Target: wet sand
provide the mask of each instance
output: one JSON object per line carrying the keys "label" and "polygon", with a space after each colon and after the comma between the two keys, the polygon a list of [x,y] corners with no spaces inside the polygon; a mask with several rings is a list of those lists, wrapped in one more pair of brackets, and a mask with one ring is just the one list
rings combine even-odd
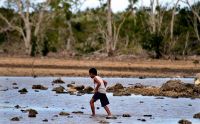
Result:
{"label": "wet sand", "polygon": [[[63,78],[66,83],[62,84],[55,84],[52,86],[52,81],[57,78],[42,78],[20,77],[0,77],[0,89],[9,89],[6,91],[0,91],[0,123],[18,123],[22,124],[33,123],[44,123],[61,124],[66,123],[73,124],[82,123],[80,124],[96,123],[105,122],[114,123],[135,124],[133,123],[142,124],[144,123],[149,124],[173,124],[177,123],[181,119],[186,119],[190,120],[194,124],[199,124],[200,120],[192,118],[194,114],[200,112],[200,99],[180,98],[176,99],[163,97],[162,99],[158,99],[158,97],[150,96],[152,97],[146,96],[137,95],[125,96],[113,96],[110,92],[108,95],[111,104],[110,105],[112,112],[118,118],[114,120],[105,119],[106,115],[105,112],[101,106],[99,100],[95,105],[101,109],[96,109],[97,117],[90,118],[91,111],[90,110],[89,101],[93,94],[87,94],[80,96],[65,94],[57,94],[51,90],[55,87],[61,85],[65,87],[73,81],[77,84],[81,84],[81,78],[76,80],[76,78]],[[37,118],[29,118],[27,113],[22,113],[21,110],[30,109],[30,108],[34,109],[38,111]],[[37,92],[31,88],[33,84],[41,84],[49,88],[47,90],[40,90]],[[27,88],[28,93],[24,94],[20,94],[18,90],[23,88]],[[16,122],[10,121],[11,118],[19,116],[23,118]],[[70,116],[61,116],[58,114],[62,111],[70,113]],[[125,113],[131,114],[131,118],[125,118],[121,116]],[[85,112],[82,114],[77,114],[71,113],[74,111],[80,111]],[[13,89],[13,84],[14,82],[18,84],[16,85],[20,89]],[[85,85],[90,85],[90,84],[88,77],[85,81]],[[166,81],[161,80],[157,80],[159,85]],[[145,123],[137,119],[146,119]],[[112,86],[117,80],[120,81],[118,78],[113,81]],[[23,108],[15,108],[16,104]],[[144,115],[151,115],[151,117],[144,117]],[[48,120],[48,122],[43,122],[44,118]],[[147,85],[148,83],[147,81],[141,80],[141,82],[146,82]],[[130,83],[123,83],[124,85],[128,85]],[[186,79],[188,82],[192,80]],[[111,78],[109,82],[112,82]]]}

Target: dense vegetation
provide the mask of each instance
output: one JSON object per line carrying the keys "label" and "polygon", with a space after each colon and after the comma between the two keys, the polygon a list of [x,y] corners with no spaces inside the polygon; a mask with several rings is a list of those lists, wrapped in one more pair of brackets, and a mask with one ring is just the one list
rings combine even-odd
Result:
{"label": "dense vegetation", "polygon": [[[97,53],[108,53],[108,55],[118,55],[122,54],[131,55],[143,55],[144,53],[152,56],[156,58],[165,57],[196,55],[200,55],[200,38],[199,34],[200,28],[200,1],[191,5],[186,0],[183,4],[188,5],[181,8],[179,5],[182,1],[177,0],[177,2],[174,6],[160,5],[158,0],[154,3],[154,0],[150,0],[153,4],[148,7],[136,7],[137,0],[129,0],[130,4],[125,11],[118,13],[112,13],[111,18],[109,18],[109,2],[100,1],[102,6],[92,9],[87,9],[84,11],[80,11],[79,7],[82,3],[76,0],[57,0],[55,1],[47,0],[47,2],[31,4],[31,0],[8,0],[0,10],[0,51],[9,54],[28,54],[32,56],[48,55],[49,52],[57,54],[67,53],[69,55],[81,55]],[[111,25],[111,29],[109,29],[109,20]],[[113,42],[107,42],[107,40],[111,40]],[[109,30],[111,31],[109,35]]]}

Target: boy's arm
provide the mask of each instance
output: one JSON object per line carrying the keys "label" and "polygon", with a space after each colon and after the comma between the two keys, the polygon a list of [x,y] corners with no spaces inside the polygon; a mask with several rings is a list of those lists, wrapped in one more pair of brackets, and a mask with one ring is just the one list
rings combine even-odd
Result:
{"label": "boy's arm", "polygon": [[103,80],[105,88],[106,86],[107,88],[107,81]]}
{"label": "boy's arm", "polygon": [[98,79],[94,78],[94,80],[97,84],[97,85],[94,91],[95,93],[99,91],[98,90],[101,85],[100,81]]}

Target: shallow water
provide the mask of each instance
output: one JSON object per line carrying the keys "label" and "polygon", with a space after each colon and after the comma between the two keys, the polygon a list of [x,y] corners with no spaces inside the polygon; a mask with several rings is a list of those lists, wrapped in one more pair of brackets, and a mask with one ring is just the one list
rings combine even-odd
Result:
{"label": "shallow water", "polygon": [[[66,94],[57,94],[51,91],[54,86],[50,83],[57,78],[49,77],[32,78],[30,77],[0,77],[0,89],[8,88],[8,91],[0,91],[0,124],[15,123],[25,124],[30,123],[39,123],[62,124],[60,123],[75,124],[79,123],[83,124],[94,123],[98,123],[103,120],[111,123],[140,124],[146,123],[147,124],[175,124],[181,119],[187,119],[193,122],[193,124],[199,124],[200,120],[192,118],[194,114],[200,112],[200,99],[179,98],[179,99],[168,98],[164,97],[164,99],[156,99],[156,97],[152,97],[136,95],[128,96],[117,97],[113,97],[112,94],[107,94],[110,101],[110,106],[112,113],[118,117],[116,120],[110,120],[104,119],[106,115],[98,100],[95,106],[101,108],[96,110],[97,117],[90,118],[90,110],[89,101],[93,94],[88,94],[81,96],[77,96]],[[171,78],[149,78],[145,79],[129,78],[104,78],[109,81],[109,85],[113,85],[114,83],[119,82],[126,86],[130,84],[139,83],[146,85],[160,86]],[[72,77],[68,78],[62,78],[66,83],[62,85],[65,86],[73,81],[77,84],[92,85],[91,79],[87,78],[78,78]],[[23,113],[19,110],[23,109],[27,109],[29,108],[36,109],[39,113],[36,118],[28,118],[27,113]],[[31,88],[33,84],[42,84],[48,87],[48,90],[36,92]],[[28,89],[28,94],[22,94],[18,93],[18,89],[12,89],[14,81],[18,84],[19,89],[24,88]],[[54,115],[58,115],[60,111],[65,111],[70,113],[72,117],[61,117],[63,116],[54,117]],[[10,121],[11,117],[20,116],[23,118],[18,122],[14,122]],[[127,118],[123,118],[121,115],[124,113],[128,113],[133,117]],[[73,111],[83,111],[85,114],[72,114]],[[192,83],[193,79],[180,79],[185,82]],[[24,108],[17,109],[13,107],[16,105],[19,105]],[[142,122],[136,119],[142,119],[146,119],[146,122]],[[143,115],[148,115],[152,115],[152,118],[148,117],[144,117]],[[48,119],[48,122],[42,122],[45,118]],[[82,106],[86,109],[81,109]],[[189,106],[190,103],[193,106]]]}

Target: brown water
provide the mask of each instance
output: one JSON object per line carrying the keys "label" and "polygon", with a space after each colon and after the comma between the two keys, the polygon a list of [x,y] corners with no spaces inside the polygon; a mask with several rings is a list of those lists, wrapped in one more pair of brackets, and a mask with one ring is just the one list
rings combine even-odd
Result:
{"label": "brown water", "polygon": [[[156,97],[152,97],[136,95],[119,97],[113,97],[112,94],[107,94],[110,101],[110,107],[113,114],[118,117],[116,120],[109,120],[105,119],[106,113],[100,106],[99,100],[96,104],[96,106],[101,108],[96,111],[97,117],[90,118],[90,110],[89,101],[93,94],[88,94],[81,96],[74,96],[67,94],[57,94],[51,91],[54,86],[50,83],[57,78],[47,77],[36,78],[28,77],[0,77],[0,90],[7,89],[9,90],[5,91],[0,91],[0,124],[18,123],[23,124],[31,123],[32,124],[48,123],[53,124],[61,124],[65,123],[70,124],[87,124],[91,123],[93,124],[98,123],[103,120],[109,122],[113,124],[117,123],[132,124],[175,124],[181,119],[187,119],[193,122],[193,124],[200,124],[200,120],[192,118],[194,114],[200,112],[200,99],[179,98],[179,99],[168,98],[160,99],[156,99]],[[163,83],[170,79],[168,78],[149,78],[145,79],[129,78],[106,78],[111,85],[117,82],[120,82],[126,86],[130,85],[128,84],[141,83],[147,85],[159,86]],[[67,83],[62,86],[65,86],[73,81],[78,84],[92,85],[90,78],[65,77],[67,78],[61,78]],[[27,109],[29,108],[36,109],[39,113],[36,118],[28,118],[27,113],[23,113],[19,110],[23,109]],[[48,90],[36,92],[33,90],[31,88],[33,84],[42,84],[48,87]],[[24,88],[28,89],[28,94],[19,94],[17,89],[13,89],[11,84],[15,82],[18,84],[19,89]],[[54,115],[58,115],[60,111],[65,111],[71,113],[70,117],[54,117]],[[10,121],[11,117],[20,116],[23,118],[18,122],[14,122]],[[73,111],[82,111],[85,113],[80,115],[72,114]],[[123,118],[122,115],[124,113],[128,113],[133,117],[127,118]],[[180,79],[185,82],[192,83],[193,79]],[[16,105],[19,105],[24,108],[17,109],[13,107]],[[146,122],[142,122],[136,119],[146,119]],[[149,115],[149,113],[152,117],[145,117],[142,115]],[[48,122],[43,122],[41,121],[48,118]],[[81,109],[82,106],[86,109]],[[189,106],[190,103],[193,106]]]}

